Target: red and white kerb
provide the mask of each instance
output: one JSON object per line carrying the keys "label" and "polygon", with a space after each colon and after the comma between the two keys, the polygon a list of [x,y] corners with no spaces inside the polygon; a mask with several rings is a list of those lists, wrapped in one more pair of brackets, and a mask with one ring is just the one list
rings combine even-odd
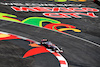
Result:
{"label": "red and white kerb", "polygon": [[[34,43],[40,44],[40,43],[31,39],[24,37],[16,35],[10,34],[11,33],[1,32],[0,30],[0,34],[6,34],[3,36],[7,35],[11,35],[3,38],[0,38],[1,40],[8,39],[22,39],[32,42],[36,42]],[[60,67],[68,67],[68,64],[65,58],[60,54],[53,51],[47,49],[48,51],[54,55],[55,55],[58,60],[60,64]]]}
{"label": "red and white kerb", "polygon": [[58,60],[59,60],[60,64],[61,67],[68,67],[68,64],[66,60],[62,55],[58,53],[52,52],[53,56],[54,54]]}

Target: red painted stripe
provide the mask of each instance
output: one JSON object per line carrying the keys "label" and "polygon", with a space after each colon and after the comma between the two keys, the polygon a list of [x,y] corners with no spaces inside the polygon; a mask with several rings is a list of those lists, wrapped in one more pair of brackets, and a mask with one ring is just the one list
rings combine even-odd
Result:
{"label": "red painted stripe", "polygon": [[4,40],[15,39],[21,39],[16,36],[11,35],[8,37],[0,38],[0,40]]}
{"label": "red painted stripe", "polygon": [[51,53],[54,54],[56,56],[61,56],[57,53]]}
{"label": "red painted stripe", "polygon": [[34,48],[26,52],[23,57],[24,58],[35,55],[42,53],[48,52],[50,51],[46,50],[46,48],[42,46],[43,47],[35,48]]}
{"label": "red painted stripe", "polygon": [[66,62],[62,60],[58,61],[61,63],[59,64],[66,64]]}
{"label": "red painted stripe", "polygon": [[22,22],[20,20],[13,18],[6,16],[2,16],[4,17],[17,20],[17,21]]}

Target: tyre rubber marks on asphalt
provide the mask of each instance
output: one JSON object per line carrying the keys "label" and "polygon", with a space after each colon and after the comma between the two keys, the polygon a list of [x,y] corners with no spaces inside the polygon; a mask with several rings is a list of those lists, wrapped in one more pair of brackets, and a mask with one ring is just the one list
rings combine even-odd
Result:
{"label": "tyre rubber marks on asphalt", "polygon": [[[3,32],[0,31],[0,40],[9,40],[9,39],[23,39],[30,42],[33,42],[34,43],[34,42],[37,43],[37,44],[34,44],[35,46],[33,46],[33,44],[31,44],[29,46],[37,47],[37,48],[33,48],[33,49],[31,49],[25,53],[25,55],[23,56],[23,58],[29,57],[37,54],[48,52],[52,53],[54,56],[56,56],[57,59],[58,59],[59,62],[61,67],[68,67],[68,64],[65,58],[61,55],[59,53],[55,53],[54,51],[51,51],[47,49],[44,46],[40,46],[38,44],[40,44],[40,43],[33,40],[21,36],[18,36],[18,35],[13,35],[9,33]],[[35,45],[38,45],[38,46]],[[39,46],[39,47],[38,46]]]}

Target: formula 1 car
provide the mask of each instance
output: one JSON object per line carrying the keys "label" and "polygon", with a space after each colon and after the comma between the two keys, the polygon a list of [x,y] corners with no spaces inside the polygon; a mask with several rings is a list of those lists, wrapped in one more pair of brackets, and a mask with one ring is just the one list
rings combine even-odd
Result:
{"label": "formula 1 car", "polygon": [[34,43],[30,43],[29,46],[34,47],[40,47],[44,46],[47,50],[53,51],[58,53],[62,53],[63,52],[62,48],[57,47],[56,45],[52,46],[43,45]]}
{"label": "formula 1 car", "polygon": [[59,48],[59,47],[55,45],[51,46],[43,45],[45,47],[49,50],[59,53],[62,53],[63,52],[62,48]]}
{"label": "formula 1 car", "polygon": [[62,53],[63,52],[62,48],[58,48],[56,45],[55,48],[54,47],[52,51],[54,51],[58,53]]}

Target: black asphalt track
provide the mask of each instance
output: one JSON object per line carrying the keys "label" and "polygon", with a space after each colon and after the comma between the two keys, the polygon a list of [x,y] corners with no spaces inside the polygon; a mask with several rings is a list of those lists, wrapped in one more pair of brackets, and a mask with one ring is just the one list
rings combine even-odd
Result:
{"label": "black asphalt track", "polygon": [[[64,53],[61,54],[65,57],[69,64],[69,67],[100,67],[100,47],[98,47],[92,44],[75,38],[62,34],[52,31],[41,28],[36,27],[23,24],[15,23],[2,20],[0,22],[0,31],[3,31],[15,34],[22,36],[27,37],[34,40],[39,41],[43,38],[47,38],[53,42],[53,43],[58,45],[58,46],[63,48],[64,52]],[[57,62],[57,60],[54,56],[49,53],[42,54],[40,55],[36,55],[36,56],[25,59],[22,59],[23,54],[26,52],[25,48],[23,48],[17,45],[17,43],[10,41],[4,42],[6,41],[0,41],[1,51],[0,57],[1,61],[0,60],[1,65],[0,67],[33,67],[54,67],[59,66],[59,64],[54,62]],[[82,30],[82,33],[79,33],[67,32],[72,34],[86,39],[97,43],[100,44],[100,22],[100,17],[99,18],[93,19],[94,18],[90,18],[74,19],[75,18],[69,19],[56,19],[64,23],[71,24],[76,26],[78,28]],[[10,11],[10,6],[3,6],[1,4],[0,9],[3,7],[5,8],[5,9],[0,10],[1,12],[12,13],[16,15],[22,20],[27,17],[30,16],[34,15],[35,16],[41,16],[41,14],[34,14],[30,13],[24,14],[26,13],[21,13],[19,14],[11,10]],[[100,9],[100,6],[97,5],[92,2],[88,2],[83,4],[90,6],[88,7],[94,7]],[[95,13],[99,16],[100,16],[100,12],[99,13]],[[14,61],[20,61],[18,62],[11,63]],[[13,55],[13,51],[15,50],[14,55]],[[13,57],[11,57],[11,56],[15,56]],[[8,53],[10,54],[5,54]],[[4,61],[6,62],[1,62]],[[50,63],[52,62],[53,64]],[[8,12],[7,10],[8,8]],[[10,50],[11,48],[11,52]],[[16,53],[17,55],[15,55]],[[16,56],[18,57],[14,57]],[[22,61],[22,65],[21,63]],[[91,5],[92,4],[94,5]],[[6,52],[3,52],[4,51]],[[10,56],[7,56],[8,55]],[[54,59],[51,59],[52,58]]]}

